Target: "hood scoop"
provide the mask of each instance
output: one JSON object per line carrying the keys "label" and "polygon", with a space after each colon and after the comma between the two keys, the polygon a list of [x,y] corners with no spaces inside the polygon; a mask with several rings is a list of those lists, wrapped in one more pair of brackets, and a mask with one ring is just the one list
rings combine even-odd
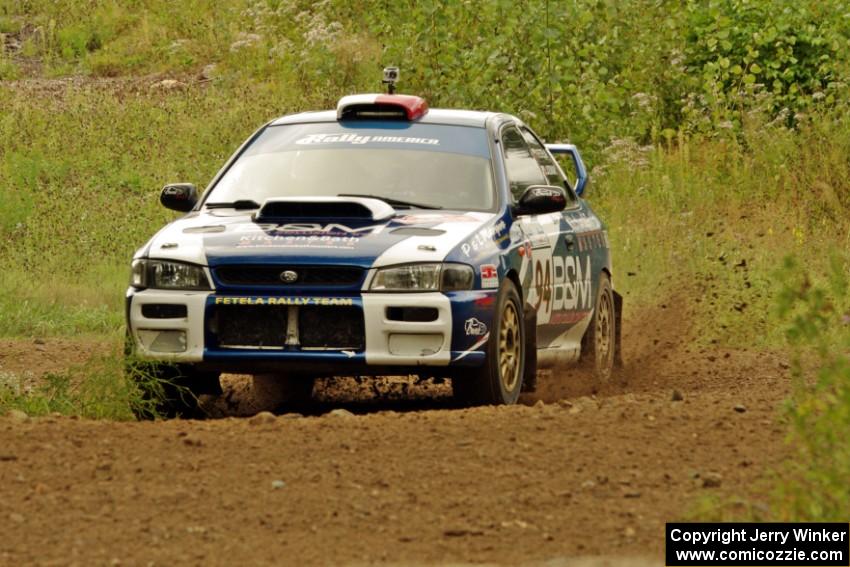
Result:
{"label": "hood scoop", "polygon": [[375,222],[388,220],[397,214],[395,209],[386,203],[377,199],[353,197],[290,197],[288,198],[275,198],[266,200],[255,216],[256,222],[302,220],[325,221],[329,220],[360,222],[364,221]]}

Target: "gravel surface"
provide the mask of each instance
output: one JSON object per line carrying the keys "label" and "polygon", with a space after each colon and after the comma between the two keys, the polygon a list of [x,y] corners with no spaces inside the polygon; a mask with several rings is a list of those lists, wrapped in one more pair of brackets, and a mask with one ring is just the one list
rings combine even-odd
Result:
{"label": "gravel surface", "polygon": [[[209,400],[225,418],[204,420],[130,423],[9,415],[0,418],[0,564],[224,565],[229,564],[367,565],[490,564],[602,567],[662,564],[664,522],[683,518],[704,495],[753,496],[760,480],[787,455],[776,410],[789,389],[784,360],[775,353],[693,349],[676,321],[658,320],[652,329],[628,332],[627,364],[618,381],[595,394],[575,375],[542,374],[539,394],[524,397],[521,406],[452,409],[447,399],[448,384],[413,386],[402,382],[322,384],[317,391],[319,401],[307,415],[262,413],[251,419],[231,416],[267,410],[231,377],[229,401]],[[41,344],[0,342],[0,365],[39,372],[39,356],[54,366],[70,343],[46,340]]]}

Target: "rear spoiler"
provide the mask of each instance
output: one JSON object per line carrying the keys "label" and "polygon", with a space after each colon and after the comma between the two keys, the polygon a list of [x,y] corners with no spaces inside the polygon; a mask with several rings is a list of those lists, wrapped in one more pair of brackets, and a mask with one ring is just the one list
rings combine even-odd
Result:
{"label": "rear spoiler", "polygon": [[577,177],[575,189],[576,194],[580,196],[584,193],[588,180],[588,176],[586,168],[578,150],[574,144],[545,144],[547,150],[554,155],[563,154],[568,154],[571,158],[573,162]]}

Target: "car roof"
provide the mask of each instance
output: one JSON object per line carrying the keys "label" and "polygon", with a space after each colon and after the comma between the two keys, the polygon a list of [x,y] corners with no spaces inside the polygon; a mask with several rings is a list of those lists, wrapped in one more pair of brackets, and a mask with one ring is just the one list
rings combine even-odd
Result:
{"label": "car roof", "polygon": [[[419,123],[467,126],[484,128],[489,118],[499,115],[499,113],[479,111],[431,108],[425,115],[414,121]],[[334,109],[326,111],[312,111],[283,116],[273,121],[271,126],[294,124],[333,122],[337,122],[337,113]]]}

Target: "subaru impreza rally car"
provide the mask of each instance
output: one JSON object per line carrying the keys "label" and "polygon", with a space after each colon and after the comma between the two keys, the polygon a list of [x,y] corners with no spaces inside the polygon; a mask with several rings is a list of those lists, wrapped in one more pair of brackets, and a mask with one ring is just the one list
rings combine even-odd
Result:
{"label": "subaru impreza rally car", "polygon": [[[201,197],[190,183],[166,185],[161,194],[162,205],[187,214],[163,228],[135,254],[126,302],[128,337],[137,359],[157,362],[158,376],[195,394],[220,392],[220,372],[248,374],[286,386],[294,398],[309,396],[314,377],[399,375],[450,378],[455,396],[465,404],[512,404],[523,390],[534,389],[536,369],[577,363],[598,381],[609,377],[618,355],[620,299],[614,292],[607,230],[581,196],[588,180],[579,152],[571,145],[546,146],[520,119],[503,113],[431,109],[421,97],[391,94],[345,96],[334,111],[306,112],[276,119],[255,132],[224,165]],[[163,403],[176,414],[190,411],[194,396],[173,395]],[[577,178],[568,178],[552,153],[568,154]]]}

